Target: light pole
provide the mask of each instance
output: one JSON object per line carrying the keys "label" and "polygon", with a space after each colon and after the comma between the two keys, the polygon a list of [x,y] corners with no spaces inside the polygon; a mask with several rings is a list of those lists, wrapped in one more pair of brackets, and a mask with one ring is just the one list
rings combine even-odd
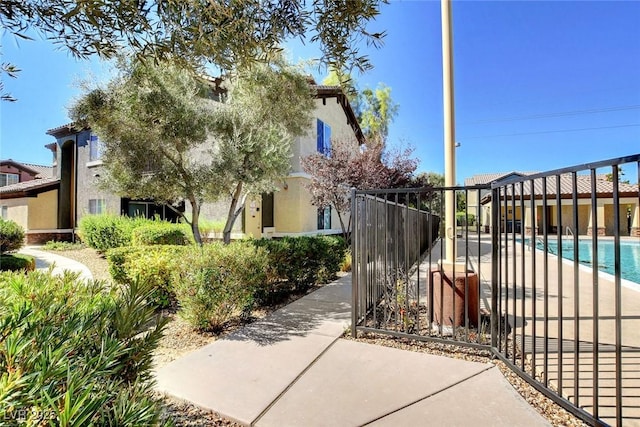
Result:
{"label": "light pole", "polygon": [[[455,124],[453,66],[452,16],[451,11],[451,0],[441,0],[442,42],[443,68],[443,95],[444,117],[444,157],[445,187],[455,187]],[[456,259],[454,240],[455,234],[455,191],[446,191],[445,196],[445,255],[444,264],[452,265]]]}
{"label": "light pole", "polygon": [[[433,327],[443,334],[455,335],[455,328],[467,324],[478,326],[479,292],[477,274],[470,270],[466,270],[467,263],[456,264],[456,241],[455,218],[456,204],[455,191],[446,189],[445,198],[445,256],[436,272],[432,274],[433,297],[433,306],[440,308],[435,310]],[[458,145],[455,141],[455,132],[452,25],[451,0],[441,0],[442,36],[443,68],[444,141],[444,153],[445,187],[455,187],[455,149]]]}

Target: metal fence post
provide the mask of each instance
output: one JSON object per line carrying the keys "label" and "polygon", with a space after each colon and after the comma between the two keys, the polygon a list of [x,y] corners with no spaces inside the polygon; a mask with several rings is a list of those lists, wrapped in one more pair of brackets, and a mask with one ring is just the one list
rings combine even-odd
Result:
{"label": "metal fence post", "polygon": [[351,241],[352,263],[352,316],[351,335],[353,338],[357,338],[357,333],[356,328],[358,317],[358,273],[359,253],[357,249],[357,240],[358,220],[356,196],[356,188],[351,188],[351,210],[352,220]]}
{"label": "metal fence post", "polygon": [[491,193],[491,245],[492,249],[491,284],[491,311],[490,315],[491,331],[491,346],[496,349],[498,345],[498,315],[498,283],[499,279],[498,262],[499,260],[498,245],[500,221],[500,211],[499,188],[492,188]]}

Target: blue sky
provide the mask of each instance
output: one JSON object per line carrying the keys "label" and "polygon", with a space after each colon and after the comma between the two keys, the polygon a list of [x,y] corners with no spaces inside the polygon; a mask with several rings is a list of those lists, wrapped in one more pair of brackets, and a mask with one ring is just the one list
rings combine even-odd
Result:
{"label": "blue sky", "polygon": [[[461,145],[456,152],[458,183],[473,174],[516,170],[541,171],[631,154],[640,153],[640,1],[554,2],[503,1],[453,1],[453,15],[456,119],[456,139]],[[380,81],[391,87],[393,99],[400,105],[398,117],[391,127],[390,145],[411,145],[420,161],[419,170],[443,172],[443,148],[440,1],[394,1],[383,6],[381,16],[370,26],[371,30],[387,30],[386,42],[380,50],[363,47],[376,68],[366,74],[355,76],[361,88],[375,87]],[[43,146],[52,141],[45,131],[68,122],[66,108],[77,93],[73,83],[91,72],[101,76],[106,68],[95,60],[78,62],[46,41],[16,41],[4,35],[2,62],[13,62],[23,70],[18,79],[6,81],[6,88],[20,101],[1,104],[1,128],[0,157],[42,164],[50,164],[50,154]],[[292,59],[308,59],[318,55],[313,46],[289,43]]]}

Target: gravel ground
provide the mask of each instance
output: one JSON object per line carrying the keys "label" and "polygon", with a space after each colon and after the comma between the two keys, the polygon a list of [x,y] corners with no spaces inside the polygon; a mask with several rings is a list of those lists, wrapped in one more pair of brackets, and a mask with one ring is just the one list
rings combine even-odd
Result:
{"label": "gravel ground", "polygon": [[[383,335],[360,334],[358,341],[408,350],[497,365],[505,377],[530,405],[546,418],[553,426],[588,426],[586,424],[540,393],[514,373],[501,361],[492,359],[489,352],[439,343],[419,342],[395,338]],[[231,324],[219,335],[198,332],[193,330],[176,313],[164,312],[170,319],[163,338],[154,354],[155,367],[160,367],[187,353],[210,343],[242,326],[242,323]],[[240,426],[235,422],[225,419],[215,412],[204,410],[190,403],[165,396],[159,396],[163,399],[164,411],[164,419],[173,421],[176,426]],[[106,258],[89,248],[53,252],[80,262],[86,265],[98,280],[110,280]],[[251,321],[258,319],[302,296],[298,295],[267,309],[253,311]],[[343,339],[351,339],[348,335]]]}

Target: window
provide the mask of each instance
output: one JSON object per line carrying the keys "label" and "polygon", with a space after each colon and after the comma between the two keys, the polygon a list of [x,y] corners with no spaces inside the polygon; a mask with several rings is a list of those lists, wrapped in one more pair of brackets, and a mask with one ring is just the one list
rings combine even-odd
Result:
{"label": "window", "polygon": [[328,154],[331,148],[331,144],[330,140],[331,136],[331,127],[319,119],[317,119],[317,151],[324,154]]}
{"label": "window", "polygon": [[90,157],[89,161],[94,161],[99,160],[102,156],[102,145],[97,135],[91,133],[89,141]]}
{"label": "window", "polygon": [[1,212],[1,216],[4,220],[8,219],[8,206],[4,205],[3,204],[0,208]]}
{"label": "window", "polygon": [[92,214],[101,214],[105,212],[106,202],[104,199],[90,199],[89,202],[89,213]]}
{"label": "window", "polygon": [[5,186],[15,184],[19,182],[19,176],[18,174],[10,173],[1,173],[0,176],[0,186]]}
{"label": "window", "polygon": [[332,207],[328,206],[324,208],[319,208],[317,212],[318,218],[317,217],[318,225],[318,230],[327,230],[331,229],[331,208]]}

